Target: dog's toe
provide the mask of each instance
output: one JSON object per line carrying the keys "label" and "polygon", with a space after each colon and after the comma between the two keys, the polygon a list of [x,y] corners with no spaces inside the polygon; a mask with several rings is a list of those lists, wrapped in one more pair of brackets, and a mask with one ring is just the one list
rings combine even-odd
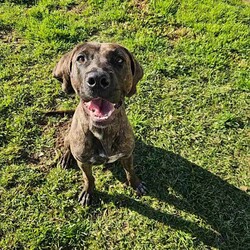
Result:
{"label": "dog's toe", "polygon": [[79,196],[78,199],[79,203],[83,206],[89,206],[91,204],[92,200],[92,194],[89,193],[85,190],[83,190]]}
{"label": "dog's toe", "polygon": [[146,186],[144,182],[141,182],[136,189],[136,193],[139,197],[145,195],[148,191]]}

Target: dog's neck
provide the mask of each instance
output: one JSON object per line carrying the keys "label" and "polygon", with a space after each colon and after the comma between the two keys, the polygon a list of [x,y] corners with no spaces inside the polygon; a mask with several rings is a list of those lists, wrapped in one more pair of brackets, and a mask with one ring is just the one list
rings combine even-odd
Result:
{"label": "dog's neck", "polygon": [[78,112],[80,112],[79,116],[77,116],[81,119],[79,121],[80,123],[88,125],[89,126],[83,126],[85,135],[88,131],[92,133],[95,138],[100,141],[100,142],[107,153],[111,150],[112,147],[114,142],[117,142],[116,138],[120,138],[119,137],[124,130],[124,126],[127,126],[128,123],[127,118],[125,111],[125,105],[123,104],[117,109],[116,113],[112,122],[106,126],[100,127],[102,126],[96,126],[92,121],[89,116],[84,109],[81,103],[80,103],[77,108]]}
{"label": "dog's neck", "polygon": [[96,127],[94,126],[90,126],[90,130],[92,133],[98,140],[102,141],[104,139],[105,129],[105,128]]}
{"label": "dog's neck", "polygon": [[115,143],[117,143],[117,138],[119,138],[120,134],[122,131],[122,123],[116,121],[116,120],[120,120],[123,115],[124,115],[125,111],[124,107],[120,107],[119,109],[120,109],[118,113],[116,115],[113,121],[108,125],[104,127],[98,127],[94,125],[90,121],[89,125],[89,129],[95,138],[99,140],[106,154],[109,155],[111,154],[114,142]]}
{"label": "dog's neck", "polygon": [[89,121],[89,130],[92,132],[95,137],[101,141],[107,139],[105,138],[110,138],[114,136],[120,132],[120,126],[117,126],[121,123],[115,121],[120,120],[123,114],[124,112],[125,114],[125,110],[124,106],[120,106],[119,110],[111,123],[105,126],[97,126],[91,121]]}

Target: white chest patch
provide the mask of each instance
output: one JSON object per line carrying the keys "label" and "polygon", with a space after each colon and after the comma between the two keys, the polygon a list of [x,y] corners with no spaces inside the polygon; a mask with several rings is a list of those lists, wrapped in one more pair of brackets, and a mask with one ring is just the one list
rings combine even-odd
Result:
{"label": "white chest patch", "polygon": [[123,157],[125,157],[125,154],[121,153],[115,155],[109,156],[105,155],[107,154],[101,153],[100,154],[92,156],[89,160],[90,163],[95,165],[99,165],[107,163],[112,163]]}
{"label": "white chest patch", "polygon": [[125,154],[121,153],[111,156],[109,156],[108,159],[107,163],[112,163],[125,156]]}
{"label": "white chest patch", "polygon": [[97,132],[99,131],[93,131],[94,136],[101,141],[102,139],[103,141],[103,131]]}

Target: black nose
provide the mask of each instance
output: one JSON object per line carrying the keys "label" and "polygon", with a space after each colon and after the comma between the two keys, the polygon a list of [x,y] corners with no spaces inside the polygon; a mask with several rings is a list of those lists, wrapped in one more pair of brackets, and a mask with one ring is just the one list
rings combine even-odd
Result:
{"label": "black nose", "polygon": [[99,87],[103,89],[105,89],[109,87],[110,83],[110,79],[108,75],[104,73],[96,72],[92,72],[88,73],[86,80],[87,85],[91,88],[97,87],[97,88]]}

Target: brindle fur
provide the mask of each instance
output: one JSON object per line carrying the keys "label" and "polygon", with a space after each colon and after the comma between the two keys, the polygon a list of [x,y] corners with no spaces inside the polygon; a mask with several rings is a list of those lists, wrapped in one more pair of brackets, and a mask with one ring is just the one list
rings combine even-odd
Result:
{"label": "brindle fur", "polygon": [[[136,85],[143,75],[142,69],[138,62],[128,50],[123,47],[116,44],[98,43],[86,43],[76,46],[73,50],[62,57],[56,66],[53,72],[54,77],[61,81],[63,90],[68,93],[75,92],[83,100],[90,100],[97,97],[101,97],[114,103],[122,102],[121,106],[115,110],[113,121],[104,126],[99,126],[93,122],[88,114],[83,107],[82,101],[78,105],[74,114],[69,132],[65,138],[65,147],[66,151],[61,160],[61,164],[63,168],[68,168],[72,156],[76,161],[83,174],[84,186],[83,190],[78,199],[82,205],[89,205],[91,201],[95,185],[92,173],[92,166],[101,164],[110,163],[119,159],[126,173],[128,184],[134,188],[139,196],[144,194],[146,190],[145,186],[136,175],[133,166],[133,153],[135,142],[133,132],[125,112],[124,100],[125,96],[131,97],[136,91]],[[94,93],[87,88],[86,81],[86,76],[93,70],[99,70],[110,76],[110,86],[105,90]],[[124,63],[122,67],[118,67],[112,61],[116,55],[122,56]],[[77,57],[83,53],[88,54],[88,60],[81,66],[77,61]]]}

